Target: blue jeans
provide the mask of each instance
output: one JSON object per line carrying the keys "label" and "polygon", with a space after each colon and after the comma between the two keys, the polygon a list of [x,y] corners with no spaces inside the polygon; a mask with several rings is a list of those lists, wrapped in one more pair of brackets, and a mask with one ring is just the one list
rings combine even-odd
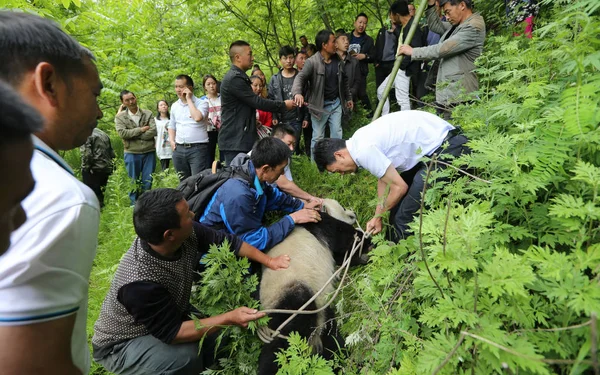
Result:
{"label": "blue jeans", "polygon": [[342,139],[342,127],[341,123],[342,117],[342,108],[340,99],[339,98],[334,101],[324,101],[323,111],[328,112],[330,114],[322,113],[320,120],[311,115],[312,125],[313,131],[311,143],[311,154],[314,155],[314,148],[317,141],[324,138],[326,126],[328,123],[330,131],[330,138],[335,138]]}
{"label": "blue jeans", "polygon": [[212,164],[212,160],[210,160],[210,150],[209,143],[195,143],[191,144],[177,144],[176,148],[173,153],[172,158],[174,167],[179,176],[180,180],[184,180],[186,178],[197,174],[206,169],[210,168]]}
{"label": "blue jeans", "polygon": [[129,197],[132,205],[135,203],[139,195],[144,192],[151,189],[152,182],[152,178],[151,174],[154,172],[156,165],[156,156],[154,151],[149,153],[137,154],[124,152],[124,158],[125,164],[128,175],[136,186],[135,190],[134,190],[129,193]]}

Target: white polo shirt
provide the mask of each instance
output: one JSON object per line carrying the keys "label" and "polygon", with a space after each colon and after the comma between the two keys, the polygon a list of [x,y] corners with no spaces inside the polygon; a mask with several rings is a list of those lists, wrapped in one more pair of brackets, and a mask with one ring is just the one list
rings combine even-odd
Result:
{"label": "white polo shirt", "polygon": [[209,104],[208,100],[203,100],[193,96],[192,99],[197,109],[202,113],[203,117],[202,121],[197,122],[192,118],[188,104],[179,99],[172,104],[170,114],[170,122],[168,126],[169,129],[174,129],[176,132],[175,142],[180,144],[187,143],[208,143],[208,135],[207,131],[208,121],[208,112]]}
{"label": "white polo shirt", "polygon": [[455,129],[452,125],[435,115],[424,111],[411,110],[413,111],[400,111],[385,115],[356,131],[352,137],[345,143],[350,155],[358,167],[364,168],[378,178],[383,176],[390,164],[402,172],[413,168],[423,156],[428,155],[442,145],[444,139],[450,130]]}
{"label": "white polo shirt", "polygon": [[86,328],[89,276],[96,251],[100,211],[98,201],[92,190],[75,178],[66,162],[38,138],[32,137],[36,148],[30,166],[36,183],[34,191],[22,202],[28,219],[11,237],[11,247],[0,259],[0,325],[25,325],[63,318],[72,314],[76,314],[71,340],[71,353],[74,364],[85,374],[89,373],[90,359],[87,341]]}

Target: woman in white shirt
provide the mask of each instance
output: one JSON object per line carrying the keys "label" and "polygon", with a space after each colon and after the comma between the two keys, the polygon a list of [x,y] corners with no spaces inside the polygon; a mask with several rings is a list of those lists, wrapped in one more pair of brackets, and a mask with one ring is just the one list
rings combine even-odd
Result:
{"label": "woman in white shirt", "polygon": [[161,168],[163,171],[169,167],[170,160],[172,159],[172,150],[170,146],[167,126],[170,120],[169,105],[166,100],[161,100],[157,102],[157,115],[155,120],[157,132],[157,136],[155,137],[156,143],[156,154],[160,161]]}
{"label": "woman in white shirt", "polygon": [[[210,160],[215,160],[217,142],[218,140],[218,131],[221,126],[221,98],[218,92],[218,83],[216,78],[210,74],[206,74],[203,78],[203,85],[206,95],[200,98],[202,100],[207,100],[209,104],[208,117],[208,123],[207,130],[209,138],[209,150],[211,158]],[[223,161],[221,157],[221,161]]]}

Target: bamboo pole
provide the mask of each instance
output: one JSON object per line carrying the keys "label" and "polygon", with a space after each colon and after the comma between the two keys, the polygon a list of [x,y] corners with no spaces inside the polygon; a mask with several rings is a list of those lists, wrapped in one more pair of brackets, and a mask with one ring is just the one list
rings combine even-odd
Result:
{"label": "bamboo pole", "polygon": [[[396,76],[398,72],[403,59],[404,55],[397,55],[394,66],[391,73],[390,72],[390,77],[384,90],[382,98],[379,102],[372,119],[374,122],[381,114],[384,104],[388,97]],[[406,38],[406,40],[402,41],[402,32],[400,32],[398,43],[398,52],[402,44],[410,44],[416,29],[422,16],[424,11],[427,7],[428,0],[421,0],[420,4],[413,19],[413,21]]]}

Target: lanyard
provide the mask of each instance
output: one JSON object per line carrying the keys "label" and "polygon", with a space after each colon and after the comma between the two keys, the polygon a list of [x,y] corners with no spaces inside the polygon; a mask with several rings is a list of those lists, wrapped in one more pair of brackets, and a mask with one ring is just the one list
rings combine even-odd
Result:
{"label": "lanyard", "polygon": [[74,174],[70,168],[61,160],[57,158],[47,150],[46,150],[38,145],[35,145],[34,148],[39,151],[41,152],[51,159],[70,174],[74,176]]}

